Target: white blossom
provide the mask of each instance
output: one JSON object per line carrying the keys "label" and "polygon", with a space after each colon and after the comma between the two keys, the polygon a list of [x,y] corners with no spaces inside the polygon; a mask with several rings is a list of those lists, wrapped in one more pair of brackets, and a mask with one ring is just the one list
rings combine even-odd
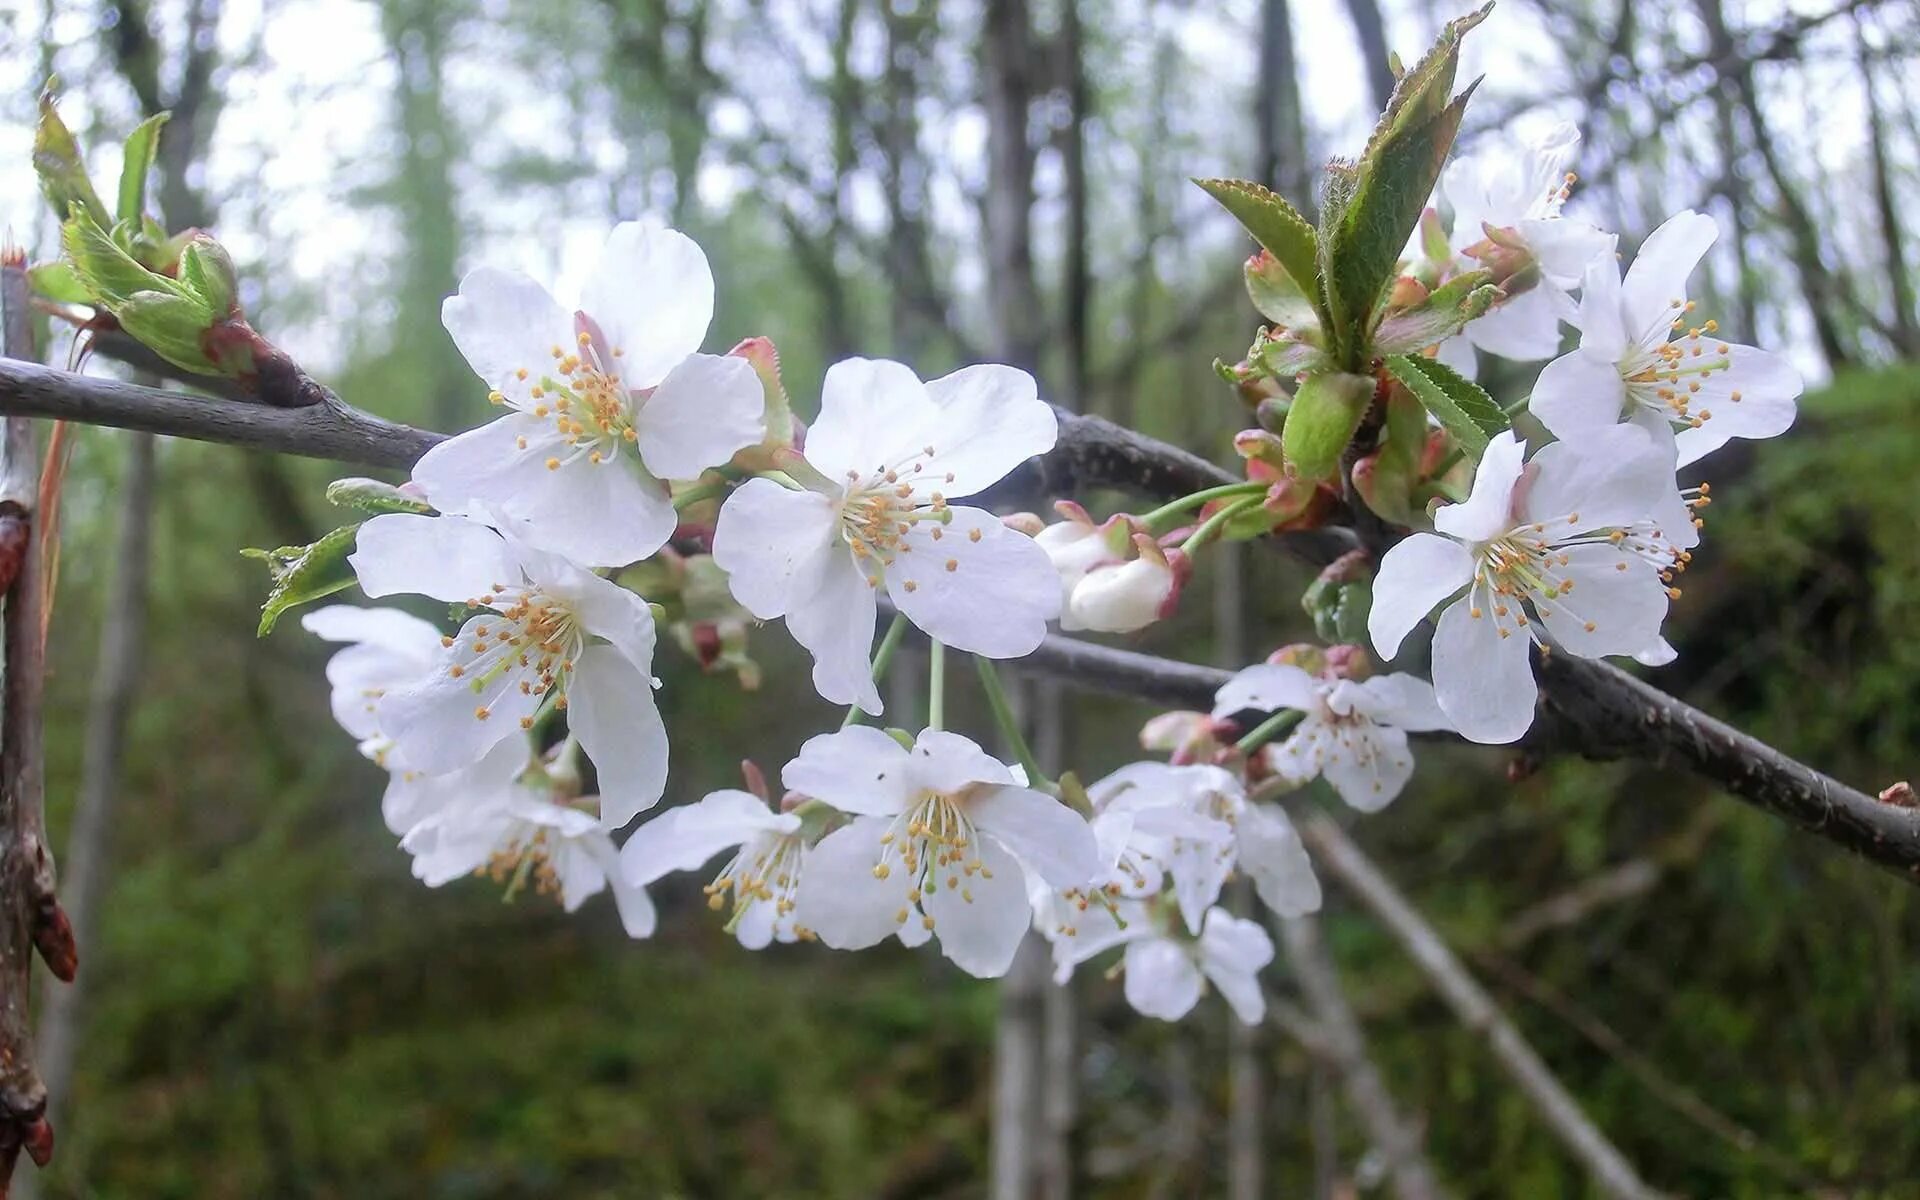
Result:
{"label": "white blossom", "polygon": [[1660,520],[1660,509],[1673,497],[1671,456],[1635,425],[1617,425],[1592,433],[1578,443],[1554,442],[1523,463],[1524,448],[1510,430],[1492,439],[1479,465],[1468,501],[1440,507],[1433,516],[1437,533],[1415,533],[1391,548],[1380,562],[1369,620],[1370,637],[1382,658],[1393,658],[1408,633],[1445,600],[1432,645],[1432,679],[1439,707],[1462,735],[1473,741],[1498,744],[1517,740],[1532,723],[1536,693],[1529,651],[1536,641],[1582,657],[1637,654],[1655,647],[1671,596],[1662,572],[1675,566],[1676,537],[1690,545],[1694,531],[1684,506],[1671,518],[1685,527],[1682,535]]}
{"label": "white blossom", "polygon": [[1304,715],[1284,741],[1270,747],[1270,760],[1280,776],[1298,785],[1322,774],[1348,805],[1365,812],[1377,811],[1395,799],[1411,776],[1414,764],[1406,733],[1451,729],[1451,723],[1437,704],[1431,684],[1412,675],[1395,673],[1358,680],[1318,677],[1293,664],[1262,663],[1239,671],[1217,694],[1213,716],[1220,719],[1245,710],[1271,711],[1294,708]]}
{"label": "white blossom", "polygon": [[1146,534],[1136,536],[1137,557],[1118,564],[1100,566],[1085,573],[1070,590],[1061,620],[1063,630],[1087,630],[1112,633],[1136,632],[1170,613],[1182,584],[1181,560],[1170,557]]}
{"label": "white blossom", "polygon": [[1275,957],[1271,939],[1256,921],[1235,917],[1219,906],[1206,910],[1198,935],[1192,936],[1159,904],[1127,899],[1114,907],[1101,934],[1067,942],[1065,959],[1056,953],[1056,981],[1065,982],[1074,965],[1117,945],[1123,946],[1123,992],[1129,1004],[1142,1015],[1178,1022],[1194,1008],[1210,983],[1244,1024],[1257,1025],[1265,1016],[1265,1000],[1256,976]]}
{"label": "white blossom", "polygon": [[1607,255],[1589,265],[1576,322],[1582,333],[1580,347],[1548,364],[1535,383],[1529,408],[1559,439],[1578,440],[1623,420],[1638,425],[1675,452],[1677,466],[1686,466],[1734,438],[1768,438],[1784,432],[1793,422],[1803,383],[1797,370],[1781,356],[1719,339],[1715,321],[1689,325],[1688,277],[1718,235],[1714,218],[1688,209],[1669,219],[1649,236],[1623,279],[1617,262]]}
{"label": "white blossom", "polygon": [[569,729],[596,766],[609,828],[617,828],[659,800],[667,770],[667,738],[652,693],[651,663],[656,639],[651,611],[639,596],[517,538],[467,518],[387,514],[364,523],[350,561],[365,593],[376,598],[409,591],[480,610],[447,638],[425,673],[409,686],[389,689],[378,703],[375,719],[409,768],[438,774],[469,766],[504,738],[522,736],[547,705],[566,709]]}
{"label": "white blossom", "polygon": [[897,934],[906,942],[937,938],[944,954],[973,976],[1003,975],[1032,919],[1025,876],[1031,873],[1056,889],[1086,885],[1100,869],[1094,838],[1085,820],[1054,798],[1020,785],[1020,775],[964,737],[942,731],[922,731],[910,750],[879,729],[856,726],[810,739],[781,775],[787,787],[851,816],[847,824],[823,837],[812,850],[797,898],[796,922],[836,949],[860,949]]}
{"label": "white blossom", "polygon": [[691,479],[762,439],[763,390],[746,359],[698,353],[712,316],[715,289],[705,256],[696,244],[676,231],[630,222],[617,225],[571,313],[532,278],[484,266],[470,273],[443,307],[443,322],[459,348],[509,414],[433,447],[415,466],[412,477],[441,512],[479,516],[498,510],[527,523],[530,542],[587,566],[621,566],[648,556],[665,543],[677,524],[666,481]]}
{"label": "white blossom", "polygon": [[713,551],[737,599],[760,620],[785,616],[790,632],[814,657],[813,681],[821,697],[879,714],[882,705],[868,668],[879,590],[883,583],[894,606],[930,636],[956,648],[994,658],[1021,657],[1037,647],[1060,606],[1060,584],[1044,550],[982,509],[949,503],[988,487],[1029,457],[1051,450],[1057,433],[1053,410],[1038,399],[1031,376],[1006,366],[973,366],[924,384],[905,365],[881,360],[849,359],[830,367],[823,384],[821,413],[806,439],[807,487],[790,488],[767,478],[749,480],[726,499],[718,518]]}
{"label": "white blossom", "polygon": [[738,849],[704,890],[716,911],[731,905],[729,928],[744,947],[760,950],[775,940],[789,943],[804,935],[794,921],[795,899],[809,853],[797,815],[775,811],[762,799],[746,791],[730,789],[713,792],[696,803],[674,808],[637,827],[620,851],[624,879],[633,886],[646,886],[670,872],[696,869],[724,850]]}
{"label": "white blossom", "polygon": [[[1616,238],[1583,221],[1560,215],[1572,181],[1568,169],[1581,136],[1571,123],[1563,122],[1523,148],[1500,143],[1454,159],[1443,177],[1442,190],[1454,213],[1450,241],[1456,256],[1487,239],[1489,228],[1529,255],[1538,268],[1538,281],[1466,325],[1460,339],[1450,340],[1442,355],[1470,377],[1474,374],[1473,347],[1515,361],[1534,361],[1554,356],[1560,345],[1559,323],[1575,315],[1569,290],[1579,285],[1591,261],[1611,255]],[[1467,269],[1478,265],[1462,257]]]}

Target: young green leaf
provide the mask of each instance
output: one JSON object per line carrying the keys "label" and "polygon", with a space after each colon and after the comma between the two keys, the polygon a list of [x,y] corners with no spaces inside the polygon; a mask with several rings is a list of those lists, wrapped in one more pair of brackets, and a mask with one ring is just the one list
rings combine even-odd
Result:
{"label": "young green leaf", "polygon": [[1477,270],[1463,273],[1434,291],[1421,303],[1402,309],[1389,309],[1374,334],[1370,353],[1375,356],[1414,353],[1454,335],[1467,323],[1483,315],[1504,293],[1491,283],[1491,271]]}
{"label": "young green leaf", "polygon": [[32,266],[28,272],[29,282],[35,294],[47,300],[63,304],[85,304],[91,301],[93,294],[70,264],[63,262],[53,262]]}
{"label": "young green leaf", "polygon": [[336,480],[329,484],[325,492],[326,499],[336,506],[353,508],[372,514],[396,513],[431,514],[436,510],[423,499],[406,493],[397,486],[374,479],[361,477],[350,477]]}
{"label": "young green leaf", "polygon": [[358,522],[331,531],[310,545],[283,547],[274,550],[244,549],[241,555],[265,561],[273,583],[263,608],[256,636],[264,637],[271,632],[280,616],[292,608],[335,593],[353,585],[355,578],[347,559],[353,548],[359,526]]}
{"label": "young green leaf", "polygon": [[55,110],[52,81],[39,98],[40,119],[35,133],[32,160],[44,195],[57,214],[64,218],[75,205],[83,207],[95,221],[104,224],[109,218],[106,210],[89,179],[78,144]]}
{"label": "young green leaf", "polygon": [[1271,253],[1263,249],[1245,261],[1244,275],[1248,293],[1256,309],[1267,319],[1283,330],[1303,329],[1317,332],[1319,328],[1317,297],[1306,294]]}
{"label": "young green leaf", "polygon": [[1510,422],[1497,403],[1478,385],[1437,360],[1418,356],[1394,355],[1385,360],[1386,370],[1409,390],[1472,457],[1478,460],[1490,439],[1510,427]]}
{"label": "young green leaf", "polygon": [[163,112],[151,117],[136,127],[126,140],[118,193],[116,214],[120,221],[138,222],[144,214],[146,181],[157,155],[160,132],[170,115]]}
{"label": "young green leaf", "polygon": [[1316,231],[1284,198],[1257,183],[1227,179],[1204,179],[1195,181],[1233,215],[1291,278],[1296,289],[1320,305],[1319,254]]}

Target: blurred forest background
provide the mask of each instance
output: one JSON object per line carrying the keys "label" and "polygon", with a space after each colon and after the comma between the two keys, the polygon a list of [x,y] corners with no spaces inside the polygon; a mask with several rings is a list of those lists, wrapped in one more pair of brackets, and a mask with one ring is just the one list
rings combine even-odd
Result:
{"label": "blurred forest background", "polygon": [[[328,720],[321,647],[289,622],[264,642],[251,636],[265,580],[237,549],[305,542],[340,519],[319,497],[329,466],[87,428],[68,479],[47,728],[54,841],[82,931],[83,971],[46,1037],[62,1149],[38,1187],[47,1197],[1344,1196],[1381,1191],[1382,1155],[1369,1147],[1331,1069],[1276,1027],[1240,1034],[1216,1001],[1179,1027],[1135,1017],[1096,971],[1058,992],[1031,961],[997,987],[895,946],[852,957],[806,947],[746,955],[703,910],[696,876],[661,890],[662,933],[631,945],[604,902],[573,918],[479,885],[420,889],[376,814],[380,776]],[[1246,240],[1187,177],[1256,176],[1309,205],[1319,162],[1357,149],[1390,84],[1387,49],[1415,57],[1456,7],[1426,0],[28,0],[0,7],[0,221],[42,258],[53,245],[28,166],[34,95],[57,72],[66,115],[111,180],[117,142],[145,113],[169,108],[157,194],[168,226],[209,225],[235,253],[255,322],[359,406],[448,431],[491,415],[438,321],[440,298],[481,261],[573,280],[613,219],[655,214],[691,232],[712,256],[721,298],[710,349],[769,334],[803,413],[826,363],[849,352],[903,356],[929,377],[970,358],[1030,365],[1050,398],[1218,455],[1247,418],[1209,363],[1241,355],[1257,321],[1239,285]],[[1463,77],[1485,72],[1462,148],[1570,117],[1586,132],[1574,205],[1633,245],[1665,215],[1692,205],[1721,221],[1701,304],[1736,338],[1790,351],[1811,382],[1793,435],[1715,456],[1708,536],[1670,629],[1683,654],[1658,683],[1870,791],[1914,770],[1920,707],[1920,556],[1911,479],[1920,462],[1920,252],[1920,11],[1889,0],[1507,0],[1468,45]],[[1673,772],[1561,761],[1511,785],[1496,751],[1431,752],[1406,796],[1354,832],[1436,923],[1604,1131],[1658,1188],[1696,1196],[1920,1196],[1920,897],[1908,886]],[[1586,1195],[1592,1184],[1396,946],[1330,882],[1319,931],[1393,1099],[1419,1123],[1446,1188],[1459,1196]],[[743,750],[775,768],[831,714],[808,698],[782,633],[755,634],[771,683],[754,693],[662,650],[677,803],[731,782]],[[1157,653],[1243,663],[1309,633],[1279,556],[1248,555],[1198,579],[1177,619],[1141,639]],[[1091,778],[1130,759],[1147,707],[1042,688],[1028,696],[1047,739]],[[1523,395],[1530,371],[1503,364],[1496,395]],[[1295,994],[1299,954],[1272,969],[1277,992]]]}

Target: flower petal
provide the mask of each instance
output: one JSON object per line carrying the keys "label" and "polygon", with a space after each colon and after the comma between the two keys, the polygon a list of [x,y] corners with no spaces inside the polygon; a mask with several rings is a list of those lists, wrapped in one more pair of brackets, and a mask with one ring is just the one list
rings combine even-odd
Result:
{"label": "flower petal", "polygon": [[903,812],[920,787],[906,749],[883,731],[861,724],[810,738],[781,772],[784,787],[848,813],[872,815],[891,815]]}
{"label": "flower petal", "polygon": [[1338,732],[1333,749],[1324,757],[1322,772],[1328,782],[1348,805],[1362,812],[1378,812],[1396,798],[1413,774],[1414,762],[1405,732],[1399,729],[1375,725],[1370,722],[1357,722]]}
{"label": "flower petal", "polygon": [[1222,908],[1209,911],[1199,944],[1199,966],[1243,1023],[1255,1026],[1265,1017],[1265,1000],[1256,975],[1275,958],[1271,938],[1256,921],[1235,917]]}
{"label": "flower petal", "polygon": [[841,482],[850,472],[864,478],[885,470],[904,454],[921,448],[915,437],[931,423],[936,410],[924,384],[907,366],[891,360],[851,358],[832,364],[822,382],[820,416],[808,430],[805,445],[806,460],[830,479]]}
{"label": "flower petal", "polygon": [[1550,362],[1535,380],[1528,408],[1557,438],[1578,439],[1618,423],[1627,402],[1627,386],[1613,362],[1601,359],[1584,349],[1577,349]]}
{"label": "flower petal", "polygon": [[668,772],[669,741],[654,698],[650,677],[614,648],[594,645],[583,652],[568,686],[568,723],[571,731],[594,764],[599,782],[602,826],[618,830],[660,800]]}
{"label": "flower petal", "polygon": [[1548,283],[1559,288],[1571,288],[1581,284],[1589,264],[1602,257],[1611,263],[1617,238],[1584,221],[1569,218],[1527,219],[1516,227],[1533,252]]}
{"label": "flower petal", "polygon": [[1524,446],[1511,429],[1491,439],[1477,468],[1469,498],[1464,503],[1441,506],[1434,514],[1434,526],[1440,533],[1466,541],[1477,541],[1493,537],[1511,528],[1514,522],[1511,514],[1513,493],[1520,480],[1524,464]]}
{"label": "flower petal", "polygon": [[[900,928],[896,916],[911,885],[898,878],[880,879],[873,872],[885,852],[881,840],[890,826],[885,819],[861,817],[822,838],[812,851],[798,887],[794,923],[815,933],[828,947],[855,951],[877,944]],[[1008,871],[1009,876],[1018,887],[1018,871]]]}
{"label": "flower petal", "polygon": [[500,535],[483,524],[456,516],[434,517],[410,514],[382,514],[363,523],[356,536],[356,549],[348,558],[364,593],[375,598],[400,593],[417,593],[448,602],[463,602],[486,594],[495,582],[515,583],[519,574]]}
{"label": "flower petal", "polygon": [[857,705],[870,714],[880,714],[884,708],[871,674],[870,657],[877,614],[876,590],[859,568],[851,553],[836,547],[814,557],[806,577],[796,578],[786,619],[790,633],[815,658],[812,679],[817,692],[831,704]]}
{"label": "flower petal", "polygon": [[1165,937],[1131,942],[1126,948],[1123,990],[1128,1003],[1143,1015],[1169,1021],[1178,1021],[1189,1013],[1197,1003],[1204,989],[1203,977],[1191,953]]}
{"label": "flower petal", "polygon": [[949,497],[970,496],[994,484],[1026,460],[1052,450],[1057,438],[1057,419],[1051,406],[1038,399],[1036,382],[1027,372],[1001,364],[972,365],[926,383],[925,390],[938,410],[921,432],[934,451],[926,472],[952,478],[940,489]]}
{"label": "flower petal", "polygon": [[1586,266],[1579,309],[1574,322],[1582,333],[1580,350],[1599,362],[1618,363],[1627,353],[1637,329],[1629,329],[1622,296],[1622,277],[1618,261],[1611,253],[1593,258]]}
{"label": "flower petal", "polygon": [[1093,882],[1101,869],[1100,856],[1088,822],[1055,798],[1024,788],[1002,786],[969,801],[969,813],[979,829],[1017,857],[1024,866],[1054,888],[1082,887]]}
{"label": "flower petal", "polygon": [[1213,716],[1222,719],[1243,711],[1271,712],[1282,709],[1309,710],[1318,704],[1322,689],[1320,683],[1300,667],[1288,664],[1261,663],[1244,669],[1235,674],[1216,694]]}
{"label": "flower petal", "polygon": [[993,841],[983,841],[978,850],[984,869],[952,885],[930,872],[927,879],[931,889],[921,897],[921,907],[934,924],[932,929],[944,955],[968,973],[982,979],[1004,975],[1032,921],[1032,911],[1027,898],[1024,874],[1015,859]]}
{"label": "flower petal", "polygon": [[1166,857],[1165,868],[1173,880],[1177,906],[1189,931],[1198,934],[1205,913],[1218,899],[1226,878],[1234,868],[1237,847],[1183,838],[1175,842],[1171,851]]}
{"label": "flower petal", "polygon": [[1236,831],[1240,866],[1249,876],[1261,901],[1281,916],[1300,916],[1320,909],[1322,892],[1306,850],[1285,811],[1274,805],[1249,804],[1240,816]]}
{"label": "flower petal", "polygon": [[[1442,614],[1432,643],[1432,670],[1437,702],[1465,739],[1486,744],[1507,744],[1521,737],[1532,724],[1537,693],[1529,657],[1530,638],[1508,625],[1508,636],[1501,636],[1490,601],[1481,596],[1482,588],[1449,606]],[[1482,615],[1473,617],[1471,610],[1478,603]]]}
{"label": "flower petal", "polygon": [[729,588],[736,599],[759,619],[766,620],[785,615],[794,601],[795,582],[822,568],[815,560],[825,554],[843,555],[834,542],[837,517],[832,499],[815,492],[793,490],[767,479],[751,479],[736,489],[721,506],[715,527],[713,561],[727,573]]}
{"label": "flower petal", "polygon": [[1417,532],[1391,547],[1381,559],[1368,620],[1369,637],[1384,660],[1395,658],[1407,634],[1424,620],[1435,606],[1467,585],[1473,575],[1473,560],[1467,549],[1451,539]]}
{"label": "flower petal", "polygon": [[640,407],[634,419],[638,451],[648,471],[658,479],[691,480],[707,468],[725,465],[738,450],[760,443],[764,435],[764,392],[751,364],[741,357],[693,354],[674,367]]}
{"label": "flower petal", "polygon": [[675,807],[642,824],[629,836],[620,853],[622,878],[635,885],[649,884],[671,872],[695,870],[724,849],[743,844],[763,831],[774,829],[790,832],[799,828],[799,819],[792,814],[774,813],[763,800],[737,788],[713,792],[692,804]]}
{"label": "flower petal", "polygon": [[976,784],[1002,786],[1020,782],[1012,769],[968,738],[948,731],[926,730],[918,735],[909,759],[909,778],[913,789],[950,794],[958,793]]}
{"label": "flower petal", "polygon": [[1676,436],[1680,467],[1688,465],[1733,438],[1765,439],[1785,432],[1797,417],[1796,401],[1805,387],[1800,373],[1784,357],[1741,344],[1728,345],[1729,368],[1700,377],[1699,390],[1690,397],[1690,412],[1703,419],[1700,426],[1680,430]]}
{"label": "flower petal", "polygon": [[1665,450],[1635,424],[1620,424],[1582,433],[1576,440],[1554,442],[1536,453],[1520,507],[1521,519],[1548,526],[1542,533],[1549,542],[1557,542],[1583,531],[1629,526],[1647,518],[1665,491],[1672,488],[1673,466]]}
{"label": "flower petal", "polygon": [[1583,658],[1635,653],[1655,642],[1669,607],[1669,595],[1652,562],[1615,545],[1589,543],[1562,548],[1561,554],[1567,561],[1557,566],[1558,575],[1574,584],[1572,590],[1551,601],[1535,599],[1535,607],[1560,647]]}
{"label": "flower petal", "polygon": [[442,302],[442,322],[458,349],[480,378],[516,404],[531,404],[528,391],[552,365],[552,347],[572,347],[575,338],[571,318],[541,284],[520,273],[483,266],[468,273],[460,283],[458,293]]}
{"label": "flower petal", "polygon": [[1669,218],[1644,240],[1625,276],[1622,288],[1623,311],[1628,335],[1644,344],[1655,345],[1665,342],[1673,320],[1684,312],[1690,276],[1717,237],[1717,224],[1711,216],[1688,209]]}
{"label": "flower petal", "polygon": [[1352,708],[1377,723],[1415,732],[1451,729],[1450,722],[1438,705],[1432,685],[1427,681],[1406,673],[1393,673],[1346,685]]}
{"label": "flower petal", "polygon": [[707,259],[697,244],[677,231],[639,222],[622,222],[612,230],[595,269],[582,289],[581,304],[620,355],[617,363],[623,382],[632,390],[659,385],[675,366],[699,349],[711,321],[714,304],[714,283]]}
{"label": "flower petal", "polygon": [[1559,311],[1549,285],[1542,282],[1502,303],[1466,325],[1462,332],[1477,349],[1512,361],[1531,362],[1553,357],[1558,351],[1561,341]]}
{"label": "flower petal", "polygon": [[1029,536],[1009,528],[985,510],[955,505],[949,525],[921,521],[904,540],[902,551],[886,569],[887,592],[897,608],[931,637],[952,647],[991,658],[1017,658],[1033,652],[1045,637],[1047,621],[1058,615],[1062,598],[1059,579],[1046,553]]}
{"label": "flower petal", "polygon": [[440,631],[430,623],[398,608],[335,604],[313,609],[302,617],[301,624],[309,632],[327,641],[356,643],[381,649],[396,657],[430,660],[440,649]]}
{"label": "flower petal", "polygon": [[414,769],[436,774],[472,765],[503,738],[522,735],[521,719],[532,717],[544,698],[530,687],[524,692],[519,684],[539,682],[536,670],[512,665],[496,668],[497,650],[486,650],[484,660],[473,651],[478,629],[498,624],[498,616],[489,612],[471,617],[425,678],[411,687],[390,691],[380,700],[376,720],[381,731],[394,741],[401,760]]}

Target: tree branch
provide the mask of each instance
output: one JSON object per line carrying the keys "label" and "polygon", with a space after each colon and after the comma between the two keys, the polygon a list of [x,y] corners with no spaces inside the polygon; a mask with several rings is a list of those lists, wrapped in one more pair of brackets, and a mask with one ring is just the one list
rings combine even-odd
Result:
{"label": "tree branch", "polygon": [[1516,1028],[1456,958],[1444,941],[1353,841],[1327,815],[1315,813],[1301,821],[1298,829],[1317,862],[1378,918],[1432,982],[1437,992],[1469,1030],[1484,1038],[1492,1054],[1569,1152],[1583,1164],[1606,1195],[1639,1200],[1655,1196],[1620,1152],[1589,1119]]}

